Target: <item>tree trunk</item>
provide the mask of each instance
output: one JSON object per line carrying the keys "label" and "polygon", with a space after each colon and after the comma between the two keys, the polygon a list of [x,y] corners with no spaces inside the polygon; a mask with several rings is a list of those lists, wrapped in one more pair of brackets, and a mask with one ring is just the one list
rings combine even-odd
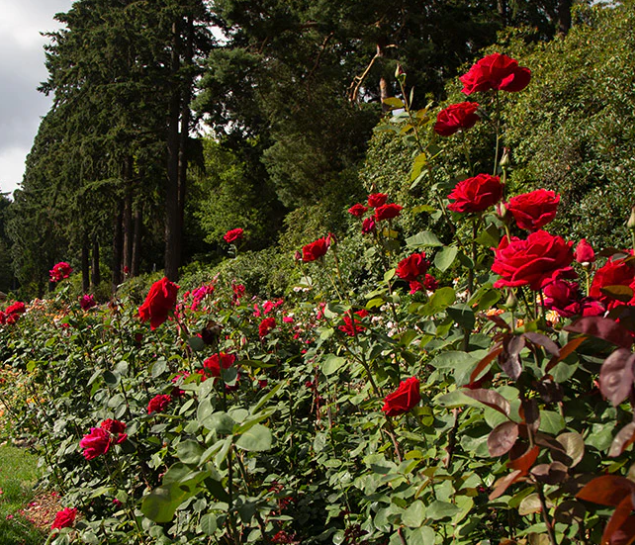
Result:
{"label": "tree trunk", "polygon": [[118,203],[115,219],[113,242],[112,276],[112,289],[113,294],[122,281],[122,263],[123,235],[122,231],[123,211],[123,207],[122,203]]}
{"label": "tree trunk", "polygon": [[562,37],[566,36],[571,27],[572,22],[571,15],[572,0],[559,0],[558,5],[558,34]]}
{"label": "tree trunk", "polygon": [[[188,156],[188,150],[189,132],[191,113],[190,107],[191,97],[191,81],[187,81],[183,89],[181,108],[181,123],[179,141],[179,199],[180,221],[182,226],[184,223],[184,216],[187,182]],[[191,67],[193,60],[193,51],[194,29],[193,16],[189,14],[187,24],[186,47],[184,62],[186,69]]]}
{"label": "tree trunk", "polygon": [[130,274],[132,277],[139,275],[139,266],[141,250],[142,220],[142,203],[137,203],[134,214],[134,228],[132,250],[132,258]]}
{"label": "tree trunk", "polygon": [[[173,83],[172,96],[170,101],[167,133],[167,158],[168,162],[167,169],[165,237],[165,276],[172,281],[178,280],[178,270],[180,265],[182,229],[181,214],[179,207],[179,147],[180,142],[179,135],[179,123],[181,100],[181,90],[178,80]],[[172,30],[173,34],[171,70],[175,79],[180,67],[178,22],[174,21]]]}
{"label": "tree trunk", "polygon": [[132,254],[132,240],[133,236],[132,215],[132,208],[133,190],[132,185],[133,165],[133,161],[132,157],[127,157],[124,166],[124,178],[125,190],[123,216],[123,270],[129,272],[131,268]]}
{"label": "tree trunk", "polygon": [[98,240],[96,235],[94,235],[92,243],[92,271],[91,282],[94,289],[98,287],[101,281],[100,266],[100,249]]}
{"label": "tree trunk", "polygon": [[89,245],[88,236],[84,235],[82,246],[81,256],[82,278],[82,293],[87,294],[90,288],[90,274]]}
{"label": "tree trunk", "polygon": [[[380,95],[380,99],[382,107],[382,112],[385,114],[391,110],[390,106],[385,103],[384,100],[389,97],[388,83],[385,77],[381,75],[379,82]],[[385,40],[383,40],[379,43],[377,43],[377,57],[383,57],[383,43],[385,43]]]}

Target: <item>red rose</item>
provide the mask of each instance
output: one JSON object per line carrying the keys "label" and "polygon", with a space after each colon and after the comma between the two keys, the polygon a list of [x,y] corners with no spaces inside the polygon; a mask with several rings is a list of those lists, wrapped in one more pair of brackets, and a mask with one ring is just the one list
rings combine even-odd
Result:
{"label": "red rose", "polygon": [[221,364],[223,369],[227,369],[231,367],[234,363],[236,359],[236,356],[232,354],[227,354],[221,351],[220,356],[221,362],[219,366],[219,359],[218,354],[214,354],[214,355],[206,359],[203,364],[204,370],[207,375],[214,377],[221,377]]}
{"label": "red rose", "polygon": [[402,206],[392,203],[394,204],[387,204],[377,207],[375,213],[374,218],[376,221],[380,221],[394,218],[400,215],[400,213],[403,208]]}
{"label": "red rose", "polygon": [[362,234],[368,234],[372,233],[375,229],[376,224],[374,219],[373,217],[369,217],[369,218],[364,219],[362,225]]}
{"label": "red rose", "polygon": [[77,512],[77,508],[65,508],[57,512],[54,521],[51,526],[51,529],[61,529],[67,527],[71,527],[76,519]]}
{"label": "red rose", "polygon": [[106,429],[100,428],[91,428],[90,433],[84,436],[80,442],[80,447],[84,449],[83,455],[87,460],[91,460],[103,454],[107,453],[110,447],[112,439],[111,434]]}
{"label": "red rose", "polygon": [[238,240],[242,240],[244,232],[242,228],[238,228],[227,231],[223,238],[227,243],[232,243]]}
{"label": "red rose", "polygon": [[259,326],[259,336],[262,338],[268,335],[276,326],[276,322],[273,317],[269,317],[262,320]]}
{"label": "red rose", "polygon": [[90,294],[84,294],[80,299],[80,306],[82,310],[86,311],[93,307],[97,305],[97,301],[95,299],[94,295]]}
{"label": "red rose", "polygon": [[361,204],[357,203],[347,210],[352,215],[356,217],[361,217],[368,209],[368,208]]}
{"label": "red rose", "polygon": [[[349,315],[345,315],[343,319],[344,325],[339,326],[339,329],[347,335],[352,337],[359,333],[363,332],[366,328],[362,326],[360,321],[354,316],[352,320]],[[364,318],[368,316],[368,312],[365,310],[361,310],[356,312],[355,311],[355,315],[361,317],[359,318]]]}
{"label": "red rose", "polygon": [[143,304],[139,309],[139,316],[143,322],[150,320],[151,329],[154,330],[166,321],[169,313],[175,306],[179,286],[171,282],[165,277],[152,285],[146,298]]}
{"label": "red rose", "polygon": [[72,267],[68,263],[64,262],[60,262],[55,265],[50,271],[50,278],[51,282],[58,282],[69,277],[73,271]]}
{"label": "red rose", "polygon": [[531,231],[535,231],[552,221],[555,217],[560,200],[560,196],[551,191],[540,189],[535,191],[519,195],[510,199],[506,206],[507,211],[511,213],[516,221],[517,225],[522,229]]}
{"label": "red rose", "polygon": [[15,314],[20,315],[18,314],[22,314],[26,311],[26,307],[23,302],[17,301],[12,304],[5,309],[5,313],[8,315]]}
{"label": "red rose", "polygon": [[487,91],[491,89],[512,92],[518,92],[522,90],[529,84],[531,77],[531,72],[528,68],[519,66],[517,61],[505,55],[495,53],[485,57],[472,66],[466,74],[459,78],[464,85],[462,92],[468,95],[475,92],[480,92]]}
{"label": "red rose", "polygon": [[159,394],[152,398],[148,404],[147,411],[148,414],[151,414],[155,412],[164,412],[170,403],[171,401],[171,396],[166,394]]}
{"label": "red rose", "polygon": [[486,174],[480,174],[475,177],[466,179],[458,183],[447,198],[454,201],[448,205],[448,209],[456,212],[469,213],[480,212],[497,203],[502,197],[504,187],[499,177]]}
{"label": "red rose", "polygon": [[583,238],[579,242],[574,251],[574,257],[577,262],[584,265],[585,264],[589,265],[595,261],[595,254],[593,249],[591,245]]}
{"label": "red rose", "polygon": [[412,377],[403,382],[402,380],[396,391],[386,396],[382,410],[387,416],[395,416],[403,414],[407,412],[414,407],[420,402],[420,382],[416,377]]}
{"label": "red rose", "polygon": [[565,280],[557,280],[544,287],[544,300],[546,308],[550,310],[554,310],[560,315],[564,317],[571,317],[580,313],[580,305],[581,295],[578,284],[564,281]]}
{"label": "red rose", "polygon": [[480,104],[472,102],[462,102],[464,103],[454,104],[440,111],[437,116],[437,120],[434,126],[434,131],[441,136],[450,136],[463,129],[468,129],[474,126],[480,119],[476,112]]}
{"label": "red rose", "polygon": [[[595,273],[589,293],[590,297],[597,299],[601,302],[610,310],[623,304],[619,301],[609,296],[604,294],[601,290],[610,286],[617,286],[619,285],[628,286],[635,290],[635,269],[626,263],[624,259],[617,259],[611,258],[599,269]],[[635,295],[628,304],[635,304]]]}
{"label": "red rose", "polygon": [[368,195],[368,205],[372,208],[376,208],[385,204],[387,200],[388,194],[378,193]]}
{"label": "red rose", "polygon": [[551,282],[560,278],[575,278],[576,274],[570,266],[573,259],[572,242],[567,243],[561,237],[552,235],[544,231],[538,231],[530,234],[526,240],[521,240],[513,236],[510,242],[505,235],[495,250],[495,259],[490,269],[503,277],[494,283],[494,287],[515,287],[527,285],[536,292]]}
{"label": "red rose", "polygon": [[416,253],[400,261],[396,270],[396,275],[400,278],[407,281],[415,281],[420,276],[424,275],[427,271],[431,263],[426,258],[426,254],[422,252],[420,253]]}
{"label": "red rose", "polygon": [[124,432],[126,428],[126,424],[120,421],[111,419],[106,419],[100,424],[100,428],[104,429],[113,435],[116,444],[122,443],[128,437]]}
{"label": "red rose", "polygon": [[325,255],[330,245],[330,241],[328,237],[324,237],[304,246],[302,250],[302,260],[305,262],[309,262],[314,261],[321,257]]}

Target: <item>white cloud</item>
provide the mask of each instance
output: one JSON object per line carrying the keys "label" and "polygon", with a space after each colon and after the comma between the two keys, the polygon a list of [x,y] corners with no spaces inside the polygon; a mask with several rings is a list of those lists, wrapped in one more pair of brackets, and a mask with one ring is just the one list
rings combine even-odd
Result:
{"label": "white cloud", "polygon": [[22,179],[25,160],[37,131],[41,117],[46,113],[51,103],[50,99],[37,92],[37,88],[47,76],[43,46],[49,39],[40,33],[57,30],[61,25],[52,18],[56,13],[69,11],[74,0],[0,0],[0,50],[6,52],[0,58],[0,188],[3,192],[13,191]]}

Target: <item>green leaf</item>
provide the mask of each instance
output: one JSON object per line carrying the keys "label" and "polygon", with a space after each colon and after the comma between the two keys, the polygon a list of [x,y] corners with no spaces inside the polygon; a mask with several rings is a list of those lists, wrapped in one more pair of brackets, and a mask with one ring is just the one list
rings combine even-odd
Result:
{"label": "green leaf", "polygon": [[426,517],[426,509],[424,505],[420,500],[416,500],[406,509],[402,515],[402,520],[403,524],[407,526],[412,528],[416,528],[420,527],[423,523]]}
{"label": "green leaf", "polygon": [[103,377],[107,385],[111,387],[117,386],[119,382],[119,377],[107,369],[103,374]]}
{"label": "green leaf", "polygon": [[234,426],[236,423],[234,419],[224,412],[220,411],[214,413],[207,418],[204,425],[207,429],[214,430],[220,435],[225,435],[232,434]]}
{"label": "green leaf", "polygon": [[424,316],[430,316],[441,312],[454,303],[456,299],[456,296],[453,288],[449,287],[445,287],[437,290],[430,298],[421,311]]}
{"label": "green leaf", "polygon": [[384,282],[389,282],[395,275],[396,271],[397,270],[393,268],[385,272],[384,277]]}
{"label": "green leaf", "polygon": [[204,535],[210,536],[214,535],[217,528],[217,520],[215,514],[209,513],[202,516],[200,521],[201,529]]}
{"label": "green leaf", "polygon": [[430,231],[424,231],[406,239],[406,245],[410,248],[417,248],[426,246],[437,247],[443,246],[435,234]]}
{"label": "green leaf", "polygon": [[439,270],[444,271],[448,269],[452,265],[456,258],[458,253],[458,248],[455,246],[448,246],[445,247],[435,255],[434,264]]}
{"label": "green leaf", "polygon": [[328,376],[337,372],[340,368],[346,364],[347,359],[332,354],[328,354],[322,364],[322,371],[324,375]]}
{"label": "green leaf", "polygon": [[145,496],[142,502],[141,510],[146,517],[156,522],[162,523],[171,521],[177,508],[185,501],[195,495],[199,492],[199,483],[211,474],[206,471],[192,473],[180,480],[165,484],[153,490],[149,495]]}
{"label": "green leaf", "polygon": [[461,304],[450,307],[446,309],[447,314],[449,315],[451,319],[464,329],[468,331],[472,331],[475,324],[475,316],[473,310],[465,304]]}
{"label": "green leaf", "polygon": [[188,343],[191,349],[195,351],[201,351],[203,350],[207,347],[201,337],[196,336],[192,336],[188,339]]}
{"label": "green leaf", "polygon": [[461,510],[454,505],[447,502],[435,500],[427,508],[426,513],[428,518],[434,520],[439,520],[445,518],[452,517],[457,514]]}
{"label": "green leaf", "polygon": [[158,359],[152,366],[151,374],[153,378],[156,378],[163,374],[167,369],[167,364],[164,358]]}
{"label": "green leaf", "polygon": [[187,440],[178,444],[176,448],[177,456],[180,461],[186,464],[196,464],[199,462],[200,458],[203,453],[203,448],[196,442],[191,440]]}
{"label": "green leaf", "polygon": [[435,541],[435,534],[433,529],[428,526],[424,526],[416,529],[406,529],[405,534],[406,542],[410,545],[434,545]]}
{"label": "green leaf", "polygon": [[405,106],[402,100],[398,98],[394,97],[389,97],[384,99],[381,101],[392,109],[400,109],[405,107]]}
{"label": "green leaf", "polygon": [[260,424],[257,424],[240,436],[236,442],[236,446],[244,450],[251,451],[266,451],[270,449],[272,444],[272,434],[270,429]]}
{"label": "green leaf", "polygon": [[500,232],[498,227],[494,224],[490,224],[476,237],[476,242],[483,246],[487,248],[494,248],[499,245],[500,237]]}
{"label": "green leaf", "polygon": [[552,411],[540,411],[540,423],[539,430],[552,435],[556,435],[565,428],[566,424],[563,417],[559,413]]}

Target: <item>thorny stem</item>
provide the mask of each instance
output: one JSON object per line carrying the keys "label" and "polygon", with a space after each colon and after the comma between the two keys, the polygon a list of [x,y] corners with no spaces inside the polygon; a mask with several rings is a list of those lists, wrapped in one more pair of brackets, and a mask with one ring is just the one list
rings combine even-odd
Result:
{"label": "thorny stem", "polygon": [[[265,543],[270,543],[266,535],[266,526],[260,514],[256,508],[255,517],[261,532],[262,538]],[[248,489],[250,488],[247,473],[242,460],[241,456],[236,455],[236,460],[238,463],[239,469],[246,486]]]}
{"label": "thorny stem", "polygon": [[496,116],[495,123],[496,135],[495,152],[495,156],[493,174],[495,176],[497,175],[498,167],[499,156],[500,136],[500,102],[498,92],[495,92],[495,104]]}
{"label": "thorny stem", "polygon": [[414,118],[411,111],[410,106],[404,85],[402,80],[398,79],[403,98],[404,106],[409,118],[410,123],[413,128],[416,143],[419,150],[422,154],[424,152],[424,148],[421,141],[417,126],[417,122]]}

